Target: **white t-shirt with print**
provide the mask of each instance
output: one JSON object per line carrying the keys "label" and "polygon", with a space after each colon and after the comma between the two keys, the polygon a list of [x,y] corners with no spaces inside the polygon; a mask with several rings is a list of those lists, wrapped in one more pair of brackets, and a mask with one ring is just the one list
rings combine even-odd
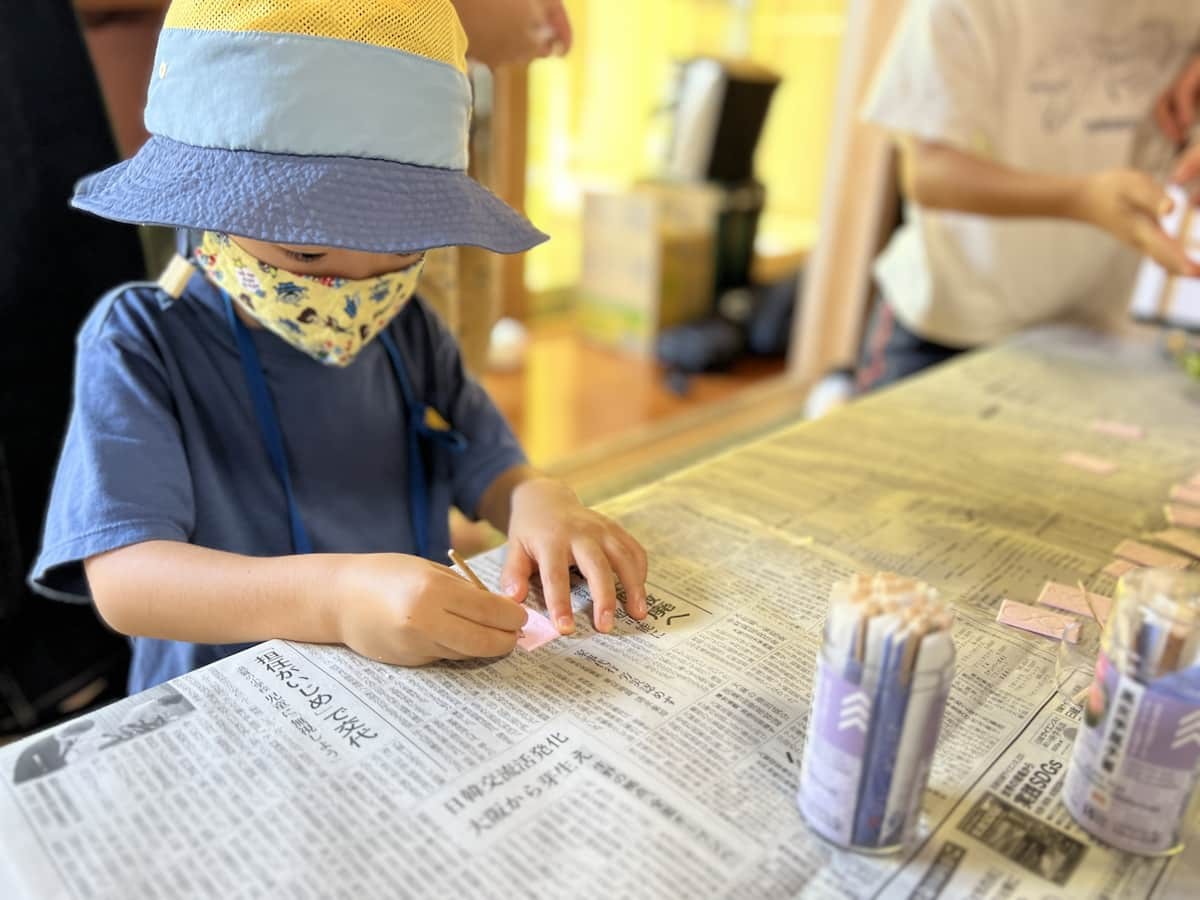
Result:
{"label": "white t-shirt with print", "polygon": [[[1153,103],[1187,60],[1200,34],[1200,3],[1189,0],[911,0],[866,104],[864,117],[897,133],[952,145],[1014,168],[1049,174],[1082,174],[1133,165],[1163,177],[1173,151],[1153,126]],[[1058,320],[1104,322],[1126,309],[1138,262],[1137,253],[1099,229],[1077,223],[1038,218],[1008,219],[926,210],[910,202],[903,224],[875,265],[882,292],[903,324],[927,339],[961,348],[986,343],[1036,323]]]}

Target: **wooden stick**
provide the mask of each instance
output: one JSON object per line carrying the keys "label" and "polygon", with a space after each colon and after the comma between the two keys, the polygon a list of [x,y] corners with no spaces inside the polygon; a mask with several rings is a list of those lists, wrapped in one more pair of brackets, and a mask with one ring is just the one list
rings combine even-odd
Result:
{"label": "wooden stick", "polygon": [[1105,625],[1105,621],[1098,615],[1095,608],[1090,600],[1089,593],[1080,579],[1077,585],[1088,608],[1094,620],[1102,627]]}
{"label": "wooden stick", "polygon": [[1164,648],[1160,658],[1158,673],[1159,677],[1177,669],[1186,638],[1186,632],[1181,630],[1176,626],[1172,626],[1167,635]]}
{"label": "wooden stick", "polygon": [[448,555],[453,564],[457,566],[472,584],[479,589],[490,592],[489,588],[481,581],[457,551],[450,549]]}
{"label": "wooden stick", "polygon": [[910,628],[910,635],[904,649],[901,661],[901,683],[907,687],[911,685],[913,674],[921,643],[930,630],[928,619],[924,616],[920,616]]}
{"label": "wooden stick", "polygon": [[[491,593],[490,589],[482,582],[457,551],[450,549],[448,555],[452,563],[460,569],[461,571],[474,586],[480,589]],[[523,628],[516,632],[520,638],[524,638],[526,633]]]}
{"label": "wooden stick", "polygon": [[[1090,599],[1089,593],[1081,580],[1077,580],[1077,585],[1088,608],[1094,620],[1103,628],[1105,622],[1097,613]],[[1089,680],[1088,685],[1081,690],[1074,696],[1073,701],[1076,705],[1084,705],[1093,681]]]}

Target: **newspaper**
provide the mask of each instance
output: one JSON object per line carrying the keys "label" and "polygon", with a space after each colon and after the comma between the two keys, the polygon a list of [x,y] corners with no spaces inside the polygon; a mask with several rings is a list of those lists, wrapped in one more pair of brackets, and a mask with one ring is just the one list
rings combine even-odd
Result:
{"label": "newspaper", "polygon": [[[914,898],[1194,897],[1200,888],[1200,852],[1166,860],[1131,857],[1096,845],[1072,822],[1058,800],[1081,712],[1071,699],[1085,675],[1060,676],[1056,643],[993,622],[1002,597],[1032,602],[1046,579],[1112,589],[1102,572],[1117,541],[1154,527],[1166,487],[1196,467],[1196,430],[1185,383],[1168,375],[1152,344],[1104,344],[1059,331],[983,353],[813,424],[790,428],[606,505],[651,552],[650,615],[641,623],[620,615],[611,636],[590,629],[587,585],[574,579],[578,634],[503,658],[402,669],[375,664],[341,648],[271,641],[84,718],[0,749],[0,897],[316,896]],[[924,577],[958,604],[957,669],[916,842],[894,857],[870,857],[833,848],[807,829],[794,804],[815,660],[830,584],[853,571],[880,567]],[[1056,465],[1067,449],[1107,456],[1120,467],[1105,479]],[[1145,440],[1123,441],[1089,431],[1088,421],[1101,415],[1143,425]],[[472,563],[484,580],[498,579],[501,550]]]}

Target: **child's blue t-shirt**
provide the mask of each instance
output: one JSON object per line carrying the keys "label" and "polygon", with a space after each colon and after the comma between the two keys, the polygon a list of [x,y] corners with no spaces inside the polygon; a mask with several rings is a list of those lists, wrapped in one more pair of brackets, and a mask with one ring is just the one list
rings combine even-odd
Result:
{"label": "child's blue t-shirt", "polygon": [[[73,409],[50,500],[41,550],[30,579],[35,588],[51,597],[87,602],[90,596],[81,561],[96,554],[147,540],[174,540],[250,556],[278,556],[292,553],[286,497],[266,452],[220,292],[196,272],[177,301],[152,285],[134,286],[110,294],[96,306],[78,336]],[[283,435],[296,502],[315,552],[416,552],[408,502],[408,452],[404,398],[382,343],[374,339],[345,369],[322,365],[268,332],[256,329],[253,334]],[[414,298],[388,327],[406,364],[418,403],[429,404],[469,441],[461,452],[422,441],[429,498],[428,548],[431,559],[443,562],[449,546],[448,515],[451,504],[474,516],[483,492],[502,472],[525,461],[514,435],[484,390],[463,371],[456,342],[424,304]],[[240,650],[242,645],[203,645],[136,637],[128,690],[139,691]]]}

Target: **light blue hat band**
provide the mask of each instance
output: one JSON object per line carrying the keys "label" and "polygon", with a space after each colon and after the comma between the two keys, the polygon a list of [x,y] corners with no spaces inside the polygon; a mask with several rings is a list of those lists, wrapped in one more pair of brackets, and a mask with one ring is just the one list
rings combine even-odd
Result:
{"label": "light blue hat band", "polygon": [[291,34],[165,29],[160,36],[145,114],[145,125],[150,133],[200,147],[318,156],[338,156],[385,160],[444,169],[466,170],[471,97],[468,79],[453,66],[400,51],[348,41]]}

